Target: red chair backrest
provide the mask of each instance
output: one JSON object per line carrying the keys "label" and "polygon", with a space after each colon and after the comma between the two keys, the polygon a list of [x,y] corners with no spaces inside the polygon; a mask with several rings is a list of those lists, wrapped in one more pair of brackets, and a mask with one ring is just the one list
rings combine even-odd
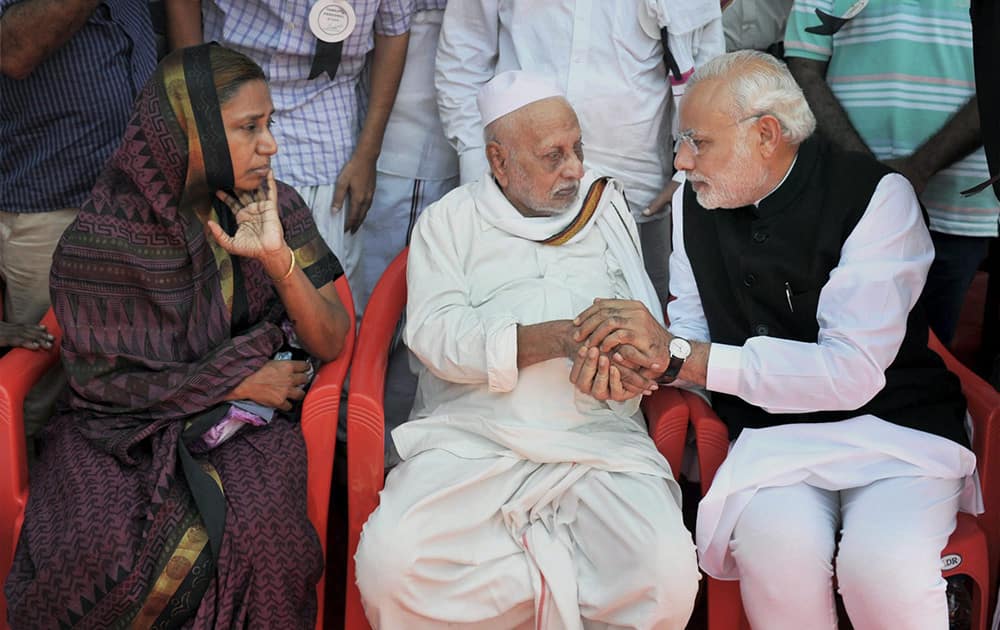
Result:
{"label": "red chair backrest", "polygon": [[[334,284],[339,298],[349,317],[349,325],[341,352],[335,360],[321,367],[303,403],[301,425],[307,453],[307,508],[309,518],[317,532],[323,551],[327,553],[327,538],[330,495],[339,409],[344,382],[352,360],[356,334],[354,303],[346,275],[342,275]],[[318,603],[316,629],[321,630],[324,626],[326,569],[317,585]]]}
{"label": "red chair backrest", "polygon": [[940,355],[949,370],[959,377],[973,423],[973,449],[977,456],[977,464],[984,501],[985,512],[976,519],[987,536],[991,577],[990,594],[995,599],[997,591],[997,574],[1000,567],[1000,393],[958,360],[942,345],[933,332],[929,332],[928,346]]}
{"label": "red chair backrest", "polygon": [[408,249],[404,249],[388,266],[375,287],[363,315],[354,359],[348,396],[347,428],[348,470],[348,557],[345,611],[345,628],[349,630],[368,628],[355,578],[354,557],[365,521],[378,504],[378,495],[384,484],[384,462],[385,424],[384,401],[385,382],[390,346],[406,302],[406,264]]}

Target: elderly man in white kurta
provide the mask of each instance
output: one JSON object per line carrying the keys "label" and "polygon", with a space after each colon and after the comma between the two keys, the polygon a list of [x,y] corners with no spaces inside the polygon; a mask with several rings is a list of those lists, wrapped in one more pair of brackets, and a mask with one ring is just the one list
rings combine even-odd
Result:
{"label": "elderly man in white kurta", "polygon": [[576,111],[588,144],[587,165],[622,182],[638,226],[646,268],[662,301],[667,297],[667,261],[670,249],[669,200],[678,183],[671,181],[673,99],[679,97],[693,68],[725,51],[719,0],[632,0],[628,1],[556,0],[464,0],[450,3],[445,14],[436,58],[435,81],[444,131],[459,154],[461,183],[472,182],[487,169],[475,97],[480,87],[499,72],[519,69],[552,76]]}
{"label": "elderly man in white kurta", "polygon": [[[577,349],[571,319],[599,296],[633,297],[655,308],[656,296],[643,270],[636,231],[618,183],[583,171],[581,133],[573,110],[550,82],[519,71],[499,74],[480,92],[479,105],[487,124],[487,152],[492,170],[477,182],[456,189],[425,211],[415,227],[409,255],[406,342],[422,363],[412,420],[392,433],[403,462],[389,473],[379,507],[366,524],[356,558],[358,582],[368,618],[376,628],[438,628],[444,625],[475,628],[683,628],[691,612],[698,579],[694,548],[681,519],[679,492],[668,465],[649,438],[639,406],[640,391],[627,391],[614,372],[616,400],[581,393],[568,379]],[[602,392],[608,383],[593,383]]]}

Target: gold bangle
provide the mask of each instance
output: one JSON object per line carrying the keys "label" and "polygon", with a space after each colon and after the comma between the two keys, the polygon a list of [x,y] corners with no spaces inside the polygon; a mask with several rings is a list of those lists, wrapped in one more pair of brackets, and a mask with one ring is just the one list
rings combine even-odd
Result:
{"label": "gold bangle", "polygon": [[284,275],[280,279],[274,280],[274,284],[279,284],[283,282],[290,277],[293,272],[295,268],[295,256],[293,251],[290,247],[286,245],[290,255],[290,264],[288,269]]}

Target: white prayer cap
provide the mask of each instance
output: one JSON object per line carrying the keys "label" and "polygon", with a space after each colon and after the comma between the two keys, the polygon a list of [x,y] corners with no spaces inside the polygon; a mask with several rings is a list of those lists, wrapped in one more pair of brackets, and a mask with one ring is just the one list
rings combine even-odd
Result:
{"label": "white prayer cap", "polygon": [[554,82],[544,76],[521,70],[501,72],[480,88],[477,98],[477,102],[484,128],[492,122],[503,116],[534,102],[553,97],[564,97],[563,93]]}

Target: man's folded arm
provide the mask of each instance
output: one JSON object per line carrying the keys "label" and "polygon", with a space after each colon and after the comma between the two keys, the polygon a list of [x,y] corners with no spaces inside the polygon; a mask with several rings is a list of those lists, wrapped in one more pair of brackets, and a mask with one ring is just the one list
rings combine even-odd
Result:
{"label": "man's folded arm", "polygon": [[456,248],[463,238],[448,219],[449,208],[438,208],[431,206],[419,220],[412,235],[407,267],[408,286],[407,317],[404,339],[409,348],[434,375],[446,381],[465,384],[486,384],[494,391],[509,391],[516,385],[518,373],[517,348],[518,325],[512,315],[485,316],[471,303],[469,282],[473,279],[466,276],[463,258]]}

